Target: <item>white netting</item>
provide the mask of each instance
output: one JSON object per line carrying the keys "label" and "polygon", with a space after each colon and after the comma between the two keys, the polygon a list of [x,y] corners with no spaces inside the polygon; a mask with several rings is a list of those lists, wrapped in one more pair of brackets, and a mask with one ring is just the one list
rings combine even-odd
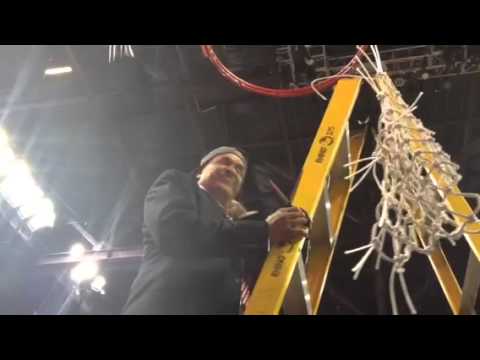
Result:
{"label": "white netting", "polygon": [[117,59],[124,57],[130,57],[134,58],[135,56],[131,45],[108,45],[108,61],[109,63],[113,62]]}
{"label": "white netting", "polygon": [[[467,232],[465,227],[477,220],[475,215],[468,216],[452,212],[447,206],[447,196],[461,196],[473,199],[476,205],[473,213],[478,214],[480,202],[480,196],[476,194],[456,192],[461,176],[458,172],[459,167],[434,139],[434,132],[424,127],[421,120],[413,114],[422,92],[410,106],[405,103],[389,76],[383,70],[377,46],[371,46],[374,60],[363,53],[376,74],[371,75],[364,64],[358,59],[360,66],[356,71],[374,89],[381,106],[381,111],[376,138],[376,146],[372,156],[344,165],[348,166],[367,163],[349,177],[361,174],[360,178],[352,187],[352,192],[371,172],[381,193],[381,199],[376,208],[375,215],[376,222],[372,226],[370,244],[345,252],[349,254],[366,250],[364,255],[352,270],[356,280],[363,267],[373,252],[377,255],[375,269],[379,269],[382,259],[393,264],[389,281],[389,291],[393,314],[398,314],[398,309],[395,291],[395,281],[398,277],[405,299],[411,313],[417,313],[410,297],[404,276],[405,266],[413,252],[429,255],[437,248],[441,239],[446,239],[453,245]],[[388,255],[384,247],[389,240],[393,253]],[[432,172],[436,174],[435,179],[441,179],[441,183],[435,183]],[[423,242],[423,246],[419,240],[419,235]]]}

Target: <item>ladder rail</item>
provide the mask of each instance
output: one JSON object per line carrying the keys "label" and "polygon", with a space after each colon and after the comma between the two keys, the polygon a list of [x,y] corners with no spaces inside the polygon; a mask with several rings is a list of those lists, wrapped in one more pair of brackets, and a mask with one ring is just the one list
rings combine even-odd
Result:
{"label": "ladder rail", "polygon": [[[324,253],[331,254],[334,243],[330,241],[334,232],[331,228],[331,222],[329,218],[330,210],[326,205],[329,195],[327,183],[338,154],[344,144],[349,144],[345,139],[348,126],[348,122],[361,87],[361,79],[341,79],[336,86],[334,92],[306,159],[296,191],[293,197],[292,204],[305,210],[312,220],[312,227],[309,235],[311,242],[310,264],[315,264]],[[246,308],[245,314],[278,314],[284,302],[285,297],[291,285],[298,289],[303,288],[297,284],[292,285],[292,280],[299,281],[294,279],[294,273],[301,254],[305,238],[295,243],[281,247],[273,247],[267,257]],[[313,286],[310,282],[316,279],[312,274],[312,268],[309,264],[307,268],[307,279],[312,305],[319,300],[322,286]],[[328,270],[329,260],[323,268]],[[348,151],[348,146],[341,150]],[[288,306],[284,310],[288,312]]]}
{"label": "ladder rail", "polygon": [[[429,257],[430,262],[452,311],[454,315],[463,314],[475,314],[475,304],[480,286],[480,233],[467,233],[463,236],[469,245],[470,251],[463,287],[462,289],[440,245]],[[453,186],[452,193],[446,197],[446,204],[448,209],[454,212],[453,216],[456,223],[460,225],[464,222],[464,218],[454,214],[457,213],[467,217],[475,215],[471,207],[465,198],[466,197],[455,195],[461,192],[457,186]],[[430,172],[430,177],[438,187],[447,187],[446,182],[438,171],[434,169]],[[412,142],[411,149],[412,153],[416,151],[428,151],[428,147],[420,141]],[[467,226],[466,230],[470,232],[480,232],[480,223],[476,222]],[[419,134],[411,131],[409,135],[413,138],[419,138]],[[425,155],[430,160],[434,160],[430,154]],[[423,242],[421,234],[417,234],[421,241]]]}

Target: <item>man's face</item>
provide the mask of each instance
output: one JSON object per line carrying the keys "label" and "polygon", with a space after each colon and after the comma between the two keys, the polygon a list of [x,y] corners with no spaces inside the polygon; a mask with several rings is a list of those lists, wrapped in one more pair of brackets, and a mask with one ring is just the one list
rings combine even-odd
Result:
{"label": "man's face", "polygon": [[245,165],[239,157],[231,153],[217,155],[206,165],[200,174],[198,182],[208,191],[217,192],[221,192],[227,199],[232,200],[237,196],[241,188],[245,174]]}

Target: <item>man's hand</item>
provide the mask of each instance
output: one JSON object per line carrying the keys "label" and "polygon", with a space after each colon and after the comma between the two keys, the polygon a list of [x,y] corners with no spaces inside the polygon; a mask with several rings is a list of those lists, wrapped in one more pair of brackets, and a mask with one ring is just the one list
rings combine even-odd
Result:
{"label": "man's hand", "polygon": [[235,200],[232,200],[227,207],[226,212],[227,215],[234,219],[241,219],[246,213],[247,215],[247,211],[243,205],[239,202]]}
{"label": "man's hand", "polygon": [[304,211],[298,208],[292,207],[288,208],[282,208],[276,211],[267,218],[266,221],[269,226],[269,230],[270,240],[273,245],[285,245],[283,244],[299,241],[308,235],[309,220]]}

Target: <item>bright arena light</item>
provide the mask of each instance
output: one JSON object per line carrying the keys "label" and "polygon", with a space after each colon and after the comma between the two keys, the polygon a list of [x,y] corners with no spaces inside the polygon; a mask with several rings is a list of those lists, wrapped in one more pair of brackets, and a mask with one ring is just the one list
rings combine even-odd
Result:
{"label": "bright arena light", "polygon": [[19,213],[22,219],[26,219],[30,218],[34,216],[43,210],[48,206],[43,203],[48,202],[48,199],[43,197],[37,196],[41,194],[39,192],[35,197],[30,199],[28,202],[23,205],[19,207]]}
{"label": "bright arena light", "polygon": [[12,184],[8,194],[6,197],[11,205],[15,208],[19,208],[23,209],[23,212],[27,214],[30,212],[30,214],[22,217],[25,218],[29,217],[37,213],[45,208],[45,200],[43,191],[34,183],[33,179],[30,181],[24,181],[17,183],[17,187],[16,185]]}
{"label": "bright arena light", "polygon": [[8,136],[4,130],[0,128],[0,147],[8,146],[9,140],[8,141]]}
{"label": "bright arena light", "polygon": [[70,274],[71,280],[78,284],[79,284],[85,281],[93,279],[98,273],[98,264],[93,261],[85,261],[80,263],[71,270]]}
{"label": "bright arena light", "polygon": [[27,225],[32,233],[39,229],[47,227],[53,227],[55,222],[56,216],[53,202],[47,198],[42,190],[35,181],[28,165],[24,160],[16,158],[12,149],[10,148],[8,136],[4,130],[0,127],[0,198],[8,203],[9,206],[17,211],[16,217]]}
{"label": "bright arena light", "polygon": [[53,227],[55,222],[56,216],[54,209],[54,206],[51,200],[47,198],[43,198],[39,203],[39,205],[36,209],[36,214],[26,222],[33,233],[40,228],[49,227]]}
{"label": "bright arena light", "polygon": [[84,246],[80,243],[75,243],[70,249],[69,254],[70,252],[70,256],[77,258],[81,257],[85,252],[86,250]]}
{"label": "bright arena light", "polygon": [[0,178],[2,178],[9,173],[10,170],[12,165],[14,164],[15,156],[12,150],[8,147],[0,145]]}
{"label": "bright arena light", "polygon": [[10,147],[8,137],[5,131],[0,127],[0,178],[4,176],[8,173],[15,158],[15,154]]}
{"label": "bright arena light", "polygon": [[104,276],[100,275],[97,275],[94,279],[91,284],[91,289],[96,292],[98,292],[102,294],[104,294],[104,288],[106,284],[106,280]]}

